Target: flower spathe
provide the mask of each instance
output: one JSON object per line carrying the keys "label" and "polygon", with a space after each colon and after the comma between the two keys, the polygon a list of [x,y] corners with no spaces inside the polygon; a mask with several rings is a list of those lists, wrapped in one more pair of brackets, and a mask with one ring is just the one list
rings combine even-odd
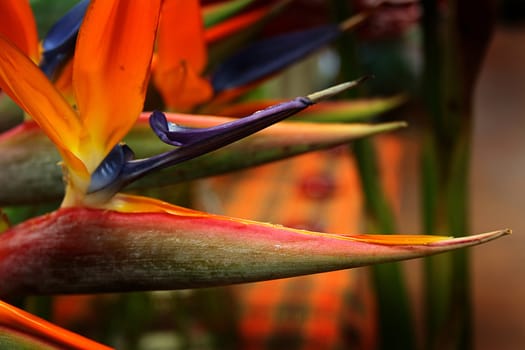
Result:
{"label": "flower spathe", "polygon": [[[193,130],[169,124],[160,112],[151,117],[153,129],[163,140],[180,147],[157,158],[133,161],[129,148],[118,144],[133,126],[142,110],[162,0],[92,0],[78,36],[72,74],[76,107],[71,107],[34,63],[6,40],[0,37],[0,87],[36,121],[58,149],[63,160],[66,194],[60,210],[13,227],[0,237],[0,278],[10,284],[0,286],[0,294],[120,291],[143,289],[170,289],[243,282],[284,277],[416,257],[480,243],[508,233],[503,231],[457,239],[432,236],[370,236],[313,232],[198,212],[148,198],[116,193],[129,181],[123,175],[136,174],[125,167],[144,166],[145,171],[158,168],[158,164],[172,164],[173,156],[179,161],[208,152],[263,128],[355,84],[347,83],[266,109],[247,118],[209,129]],[[45,282],[37,286],[35,276],[44,276]],[[67,280],[60,278],[65,267]]]}
{"label": "flower spathe", "polygon": [[[505,235],[508,230],[454,239],[440,236],[352,235],[318,233],[205,213],[175,206],[152,199],[119,194],[115,196],[111,210],[102,210],[86,208],[63,208],[50,214],[27,221],[4,233],[0,241],[0,276],[11,282],[0,287],[0,297],[30,294],[123,292],[141,290],[162,290],[204,287],[281,278],[424,256],[481,243]],[[17,269],[22,264],[25,269]]]}

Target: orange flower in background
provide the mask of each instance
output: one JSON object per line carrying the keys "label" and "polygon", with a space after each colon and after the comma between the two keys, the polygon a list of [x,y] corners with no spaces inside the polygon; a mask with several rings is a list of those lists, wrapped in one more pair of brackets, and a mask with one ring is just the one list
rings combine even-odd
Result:
{"label": "orange flower in background", "polygon": [[213,93],[210,83],[201,76],[207,63],[207,50],[204,38],[204,30],[201,9],[198,1],[190,0],[183,1],[177,0],[165,0],[162,6],[162,12],[159,24],[156,59],[153,72],[155,83],[161,94],[168,109],[182,111],[190,110],[196,105],[209,100]]}

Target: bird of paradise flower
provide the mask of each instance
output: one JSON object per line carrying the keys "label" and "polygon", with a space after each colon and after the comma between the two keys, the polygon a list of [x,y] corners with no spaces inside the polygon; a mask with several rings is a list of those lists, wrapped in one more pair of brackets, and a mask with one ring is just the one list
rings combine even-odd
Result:
{"label": "bird of paradise flower", "polygon": [[[149,198],[119,194],[119,190],[137,177],[160,166],[170,165],[216,148],[303,109],[334,91],[330,91],[298,98],[288,103],[272,107],[237,122],[209,129],[186,129],[168,123],[161,112],[152,113],[151,124],[160,138],[179,147],[176,151],[134,162],[130,149],[118,143],[130,129],[142,109],[161,1],[146,1],[138,3],[92,1],[79,34],[73,69],[73,84],[78,108],[72,108],[34,63],[5,40],[0,39],[0,83],[3,90],[29,114],[34,118],[57,147],[62,157],[66,192],[61,209],[12,228],[3,235],[0,247],[0,274],[11,283],[1,287],[3,296],[20,291],[42,293],[111,291],[182,288],[242,282],[283,277],[421,256],[483,242],[508,232],[502,231],[456,239],[432,236],[337,235],[299,230],[203,213],[175,206]],[[13,260],[21,256],[31,260],[23,271],[13,267]],[[49,278],[27,284],[31,274],[38,272]],[[58,274],[56,268],[68,266],[67,276]],[[62,254],[66,248],[74,250],[75,254]]]}
{"label": "bird of paradise flower", "polygon": [[18,294],[77,293],[188,288],[263,280],[347,268],[388,261],[417,257],[481,243],[508,234],[507,230],[454,239],[437,236],[331,234],[301,230],[198,212],[145,197],[132,196],[118,193],[124,186],[150,171],[186,160],[227,144],[287,117],[330,95],[353,85],[349,83],[266,109],[244,119],[213,128],[191,129],[170,124],[162,113],[154,112],[150,118],[152,128],[163,141],[175,145],[179,149],[147,159],[134,160],[131,150],[120,142],[133,125],[141,111],[147,84],[161,1],[98,1],[91,2],[79,35],[73,67],[73,84],[76,106],[72,107],[33,62],[8,41],[0,37],[0,87],[35,120],[56,146],[61,156],[66,192],[61,208],[53,213],[27,221],[8,230],[0,236],[0,276],[4,282],[0,287],[0,295],[4,297]]}

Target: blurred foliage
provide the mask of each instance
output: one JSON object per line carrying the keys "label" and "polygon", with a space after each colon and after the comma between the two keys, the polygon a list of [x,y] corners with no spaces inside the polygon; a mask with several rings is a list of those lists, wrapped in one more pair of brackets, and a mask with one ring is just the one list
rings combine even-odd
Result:
{"label": "blurred foliage", "polygon": [[65,13],[79,1],[77,0],[63,0],[59,1],[37,0],[29,0],[34,12],[40,39],[43,38],[52,25]]}

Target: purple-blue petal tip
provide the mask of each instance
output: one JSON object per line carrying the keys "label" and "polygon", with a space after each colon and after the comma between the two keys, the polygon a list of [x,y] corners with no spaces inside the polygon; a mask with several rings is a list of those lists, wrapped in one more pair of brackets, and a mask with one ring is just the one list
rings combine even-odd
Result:
{"label": "purple-blue petal tip", "polygon": [[135,160],[132,152],[126,145],[117,145],[104,160],[92,175],[89,193],[101,193],[108,197],[119,191],[123,187],[152,171],[175,165],[213,151],[250,135],[297,113],[311,105],[319,101],[332,96],[354,86],[362,80],[340,84],[304,97],[300,97],[263,109],[243,118],[238,119],[209,128],[192,128],[182,126],[169,122],[165,114],[159,111],[152,112],[149,119],[150,126],[160,140],[170,145],[176,146],[176,149],[149,158]]}
{"label": "purple-blue petal tip", "polygon": [[63,63],[72,56],[74,50],[79,29],[82,22],[88,6],[90,2],[89,0],[82,0],[73,7],[61,18],[53,25],[42,42],[42,59],[40,63],[40,68],[47,76],[52,77],[56,70],[60,68]]}

